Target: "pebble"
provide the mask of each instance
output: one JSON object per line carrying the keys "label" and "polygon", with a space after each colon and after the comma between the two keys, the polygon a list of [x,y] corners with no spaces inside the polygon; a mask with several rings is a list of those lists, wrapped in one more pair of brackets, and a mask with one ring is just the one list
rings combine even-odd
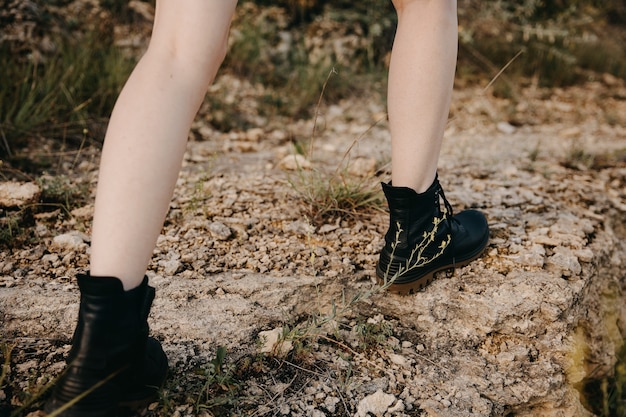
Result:
{"label": "pebble", "polygon": [[501,132],[507,134],[511,134],[515,133],[516,129],[516,127],[507,122],[501,122],[497,123],[497,129]]}
{"label": "pebble", "polygon": [[358,404],[357,409],[356,417],[368,417],[370,413],[376,416],[381,416],[385,414],[396,400],[395,396],[391,394],[387,394],[380,390],[379,390],[374,393],[363,398]]}
{"label": "pebble", "polygon": [[376,168],[376,160],[373,158],[368,158],[360,157],[355,159],[349,164],[348,169],[348,173],[355,176],[360,177],[369,177],[375,172]]}
{"label": "pebble", "polygon": [[283,327],[279,327],[271,330],[259,332],[258,337],[262,344],[259,350],[262,353],[267,353],[279,357],[284,357],[293,349],[293,345],[292,341],[283,339]]}
{"label": "pebble", "polygon": [[174,259],[172,260],[168,260],[160,261],[159,264],[163,269],[163,272],[167,275],[171,276],[176,274],[182,267],[182,263],[178,260]]}
{"label": "pebble", "polygon": [[219,222],[211,222],[207,227],[209,232],[213,238],[222,241],[228,240],[233,234],[232,230],[227,226],[223,223]]}
{"label": "pebble", "polygon": [[336,406],[340,401],[340,399],[336,397],[332,396],[329,396],[325,398],[324,404],[325,408],[330,412],[334,414],[336,410]]}
{"label": "pebble", "polygon": [[279,167],[285,170],[291,171],[304,170],[311,169],[312,165],[310,161],[309,161],[303,156],[299,154],[295,154],[291,155],[287,155],[278,163]]}
{"label": "pebble", "polygon": [[575,250],[574,253],[578,258],[580,262],[583,262],[588,263],[592,262],[594,258],[594,254],[592,250],[590,249],[582,249],[578,250]]}
{"label": "pebble", "polygon": [[407,367],[409,363],[406,357],[405,357],[401,355],[395,354],[391,353],[393,354],[389,354],[389,359],[390,357],[391,362],[401,367]]}
{"label": "pebble", "polygon": [[76,252],[81,251],[87,246],[84,241],[82,237],[78,234],[74,233],[68,233],[60,235],[54,237],[52,243],[52,247],[60,250],[69,251],[74,251]]}

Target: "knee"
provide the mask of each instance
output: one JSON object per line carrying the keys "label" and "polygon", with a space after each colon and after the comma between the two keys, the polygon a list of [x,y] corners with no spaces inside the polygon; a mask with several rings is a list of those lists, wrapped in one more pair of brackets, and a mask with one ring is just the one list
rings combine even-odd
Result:
{"label": "knee", "polygon": [[211,43],[205,42],[191,42],[187,39],[181,39],[173,37],[164,40],[158,39],[150,44],[146,55],[157,61],[162,68],[167,70],[173,74],[184,74],[187,81],[199,84],[210,84],[215,76],[226,55],[227,49],[227,35],[223,39],[215,40]]}

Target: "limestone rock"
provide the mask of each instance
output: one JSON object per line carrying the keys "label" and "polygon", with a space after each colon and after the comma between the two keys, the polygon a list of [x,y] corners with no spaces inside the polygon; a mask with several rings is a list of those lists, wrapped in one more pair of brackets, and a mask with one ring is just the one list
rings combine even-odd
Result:
{"label": "limestone rock", "polygon": [[285,170],[291,171],[304,170],[311,169],[312,165],[303,155],[297,154],[292,155],[288,155],[283,158],[279,163],[279,167]]}
{"label": "limestone rock", "polygon": [[362,177],[367,177],[373,175],[376,169],[376,159],[372,158],[359,157],[350,162],[348,166],[348,173],[355,176]]}
{"label": "limestone rock", "polygon": [[31,182],[27,183],[8,182],[0,183],[0,207],[6,208],[17,207],[22,207],[36,202],[41,192],[40,187],[36,184]]}
{"label": "limestone rock", "polygon": [[85,242],[84,237],[77,233],[72,232],[60,235],[54,237],[52,243],[52,247],[58,250],[63,251],[72,251],[76,252],[81,251],[87,246]]}
{"label": "limestone rock", "polygon": [[216,222],[211,222],[208,226],[208,230],[213,238],[223,241],[229,239],[232,235],[232,230],[222,222],[214,221]]}
{"label": "limestone rock", "polygon": [[356,416],[359,417],[366,417],[370,415],[370,413],[378,417],[383,417],[385,414],[396,400],[395,396],[391,394],[386,394],[381,390],[379,390],[374,393],[362,399],[358,404]]}
{"label": "limestone rock", "polygon": [[285,357],[293,348],[293,344],[291,341],[283,339],[283,327],[279,327],[271,330],[259,332],[258,336],[262,343],[260,350],[261,353],[268,353],[278,357]]}

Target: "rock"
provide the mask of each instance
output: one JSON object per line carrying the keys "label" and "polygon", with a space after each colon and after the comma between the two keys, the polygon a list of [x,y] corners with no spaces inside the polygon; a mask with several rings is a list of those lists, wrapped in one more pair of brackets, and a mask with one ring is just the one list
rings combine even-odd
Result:
{"label": "rock", "polygon": [[546,260],[546,267],[550,270],[562,272],[564,276],[578,275],[581,273],[582,269],[577,256],[571,249],[563,247],[558,247],[554,249],[555,253]]}
{"label": "rock", "polygon": [[86,244],[83,238],[80,234],[73,232],[64,234],[53,237],[52,247],[62,251],[72,251],[77,252],[81,251],[86,248]]}
{"label": "rock", "polygon": [[170,259],[172,260],[163,261],[159,262],[159,265],[163,268],[163,272],[167,275],[170,276],[174,275],[181,269],[182,265],[182,264],[179,260],[175,259]]}
{"label": "rock", "polygon": [[396,400],[395,396],[391,394],[385,394],[383,391],[379,390],[374,393],[362,399],[357,406],[357,410],[356,417],[368,417],[370,413],[378,417],[383,417],[385,414]]}
{"label": "rock", "polygon": [[516,132],[516,127],[507,122],[499,122],[497,125],[497,129],[501,132],[510,135]]}
{"label": "rock", "polygon": [[233,233],[231,229],[223,223],[215,221],[217,222],[211,222],[207,227],[212,237],[218,240],[223,241],[227,240],[231,237]]}
{"label": "rock", "polygon": [[362,177],[366,177],[371,176],[375,173],[376,167],[376,160],[373,158],[369,158],[359,157],[350,162],[348,166],[348,173],[355,176]]}
{"label": "rock", "polygon": [[528,250],[523,252],[520,260],[521,264],[527,266],[532,267],[543,268],[545,261],[546,252],[543,246],[539,244],[533,244]]}
{"label": "rock", "polygon": [[371,381],[364,383],[359,387],[358,386],[358,391],[365,394],[369,394],[374,393],[377,391],[382,391],[386,390],[389,386],[389,381],[385,378],[376,378]]}
{"label": "rock", "polygon": [[93,216],[94,209],[94,205],[85,205],[87,206],[80,207],[75,209],[71,211],[72,216],[77,217],[75,218],[85,219],[89,218]]}
{"label": "rock", "polygon": [[245,139],[252,142],[259,142],[262,137],[263,137],[264,133],[263,129],[259,128],[253,128],[248,130],[247,130],[245,135]]}
{"label": "rock", "polygon": [[391,362],[401,367],[406,367],[410,364],[409,363],[406,357],[401,355],[395,354],[391,353],[393,354],[389,354],[389,359],[390,357]]}
{"label": "rock", "polygon": [[585,249],[575,250],[574,253],[578,258],[579,261],[588,263],[593,261],[594,257],[594,254],[592,250],[588,248]]}
{"label": "rock", "polygon": [[17,207],[22,207],[31,204],[36,203],[41,193],[40,187],[36,184],[31,182],[27,183],[8,182],[0,183],[0,207],[6,208]]}
{"label": "rock", "polygon": [[329,396],[327,397],[326,397],[324,402],[324,406],[329,412],[334,414],[336,411],[336,407],[340,400],[339,398],[333,396]]}
{"label": "rock", "polygon": [[311,169],[312,165],[305,157],[299,154],[295,154],[293,155],[288,155],[283,158],[278,164],[280,168],[290,171],[303,170]]}
{"label": "rock", "polygon": [[305,221],[295,221],[290,223],[289,223],[284,226],[284,231],[294,233],[294,234],[308,236],[315,232],[315,228],[311,224]]}
{"label": "rock", "polygon": [[318,231],[319,234],[325,234],[333,231],[338,229],[339,227],[338,225],[332,224],[325,224],[321,226]]}
{"label": "rock", "polygon": [[279,357],[285,357],[293,348],[293,344],[291,341],[283,339],[283,327],[279,327],[272,330],[259,332],[258,337],[262,344],[260,351],[262,353],[267,353]]}

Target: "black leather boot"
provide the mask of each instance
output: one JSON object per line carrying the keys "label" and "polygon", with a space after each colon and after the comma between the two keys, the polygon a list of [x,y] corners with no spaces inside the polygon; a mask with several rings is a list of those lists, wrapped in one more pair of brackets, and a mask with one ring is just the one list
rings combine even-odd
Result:
{"label": "black leather boot", "polygon": [[465,210],[455,216],[436,177],[428,190],[420,194],[407,187],[396,187],[383,183],[382,187],[388,202],[390,213],[389,229],[385,236],[385,245],[381,252],[376,271],[379,283],[388,285],[388,290],[400,294],[410,294],[422,289],[432,282],[436,272],[464,266],[479,257],[488,243],[489,231],[485,216],[477,210]]}
{"label": "black leather boot", "polygon": [[87,275],[78,275],[78,281],[81,297],[78,321],[72,340],[72,346],[67,361],[68,365],[56,383],[50,400],[46,403],[45,411],[49,413],[63,407],[82,395],[80,400],[61,413],[61,417],[116,417],[119,408],[143,406],[156,397],[157,391],[164,381],[167,373],[167,359],[158,341],[148,337],[147,317],[155,294],[154,288],[149,286],[146,276],[140,286],[129,291],[124,291],[121,280],[111,277],[91,277]]}

